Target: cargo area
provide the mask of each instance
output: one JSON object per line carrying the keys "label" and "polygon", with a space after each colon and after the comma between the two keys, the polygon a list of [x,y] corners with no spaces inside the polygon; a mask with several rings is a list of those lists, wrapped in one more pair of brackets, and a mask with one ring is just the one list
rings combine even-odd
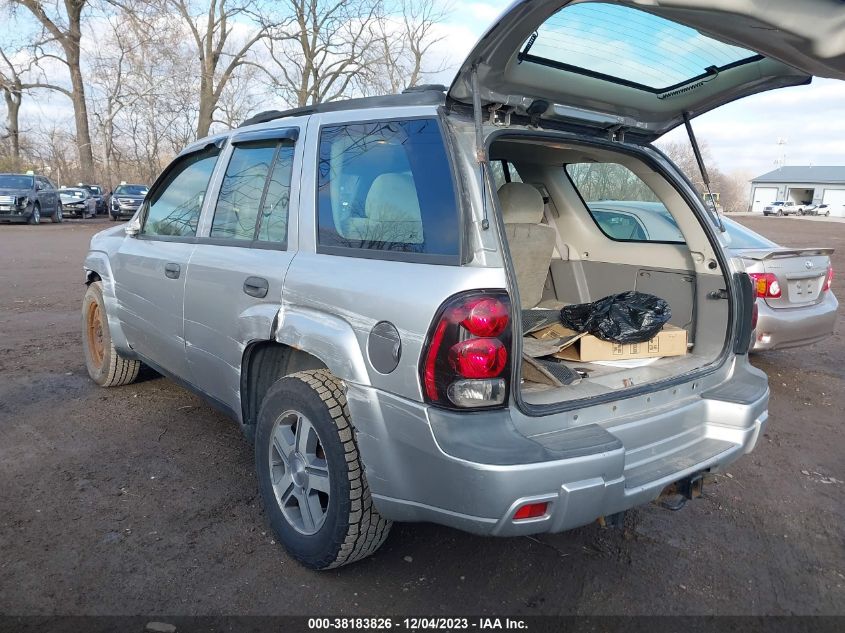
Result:
{"label": "cargo area", "polygon": [[[596,147],[515,136],[501,138],[492,144],[490,158],[511,258],[519,291],[523,328],[520,389],[525,403],[544,405],[602,395],[672,378],[709,364],[719,357],[726,343],[729,315],[726,280],[699,220],[680,193],[658,172],[633,155]],[[671,307],[671,317],[656,337],[631,345],[616,344],[584,333],[547,331],[536,323],[554,324],[562,307],[585,304],[631,290],[661,298]]]}

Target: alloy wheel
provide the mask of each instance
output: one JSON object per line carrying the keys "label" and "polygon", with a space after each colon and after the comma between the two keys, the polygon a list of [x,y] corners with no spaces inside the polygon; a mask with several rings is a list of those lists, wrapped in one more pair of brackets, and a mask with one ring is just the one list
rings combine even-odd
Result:
{"label": "alloy wheel", "polygon": [[330,500],[330,477],[321,439],[312,423],[300,411],[288,410],[281,414],[275,422],[271,436],[272,440],[269,450],[271,481],[277,502],[285,518],[292,527],[304,535],[312,535],[318,532],[325,522]]}

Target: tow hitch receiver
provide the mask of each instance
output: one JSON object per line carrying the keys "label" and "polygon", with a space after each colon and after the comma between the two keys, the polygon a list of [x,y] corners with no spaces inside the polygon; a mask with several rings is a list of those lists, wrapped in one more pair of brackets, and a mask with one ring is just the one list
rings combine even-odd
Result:
{"label": "tow hitch receiver", "polygon": [[662,507],[674,511],[679,510],[683,508],[688,500],[696,499],[701,497],[703,493],[704,473],[699,472],[672,484],[666,487],[661,493],[657,500],[658,504]]}

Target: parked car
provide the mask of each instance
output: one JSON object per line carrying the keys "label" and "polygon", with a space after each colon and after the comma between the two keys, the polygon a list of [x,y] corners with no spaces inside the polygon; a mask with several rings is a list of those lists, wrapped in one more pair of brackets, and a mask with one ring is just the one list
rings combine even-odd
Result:
{"label": "parked car", "polygon": [[[833,268],[830,259],[833,248],[812,248],[794,249],[780,246],[730,218],[722,218],[727,238],[726,247],[730,254],[743,259],[746,271],[754,281],[758,315],[753,345],[753,351],[787,348],[815,343],[833,334],[837,317],[838,302],[832,291]],[[589,205],[593,215],[603,219],[607,214],[624,215],[627,221],[636,224],[636,235],[660,240],[683,239],[680,229],[665,205],[659,202],[603,201]],[[607,220],[599,219],[600,224]]]}
{"label": "parked car", "polygon": [[830,257],[834,248],[791,248],[781,246],[736,222],[724,218],[729,238],[729,250],[745,260],[746,270],[754,282],[757,300],[758,316],[753,346],[754,351],[787,348],[815,343],[833,334],[837,317],[838,302],[831,289],[834,273]]}
{"label": "parked car", "polygon": [[109,202],[109,216],[112,221],[117,221],[122,218],[126,217],[130,217],[134,215],[143,201],[149,190],[148,185],[138,184],[131,184],[121,183],[111,194]]}
{"label": "parked car", "polygon": [[59,189],[58,193],[61,201],[64,217],[94,218],[96,214],[96,201],[89,190],[85,188],[65,188]]}
{"label": "parked car", "polygon": [[[632,239],[677,242],[683,242],[684,238],[682,232],[664,204],[657,202],[631,201],[601,201],[587,203],[592,215],[605,233],[619,239]],[[705,201],[705,205],[714,208]]]}
{"label": "parked car", "polygon": [[39,224],[44,217],[48,217],[55,223],[61,223],[63,218],[62,209],[56,189],[52,182],[46,177],[27,172],[26,174],[0,174],[0,223],[20,223]]}
{"label": "parked car", "polygon": [[77,187],[85,189],[90,193],[95,202],[96,214],[100,214],[105,213],[107,208],[102,188],[97,185],[78,183]]}
{"label": "parked car", "polygon": [[817,205],[813,204],[809,205],[805,205],[802,211],[802,215],[830,216],[830,205],[823,203]]}
{"label": "parked car", "polygon": [[[295,559],[318,570],[347,564],[375,552],[394,521],[430,521],[486,535],[511,536],[566,530],[653,500],[671,483],[692,498],[706,473],[722,469],[753,448],[766,425],[769,392],[765,375],[747,361],[757,302],[752,281],[725,249],[726,240],[689,180],[650,143],[687,119],[754,92],[807,83],[814,72],[845,78],[845,56],[813,41],[815,31],[787,7],[735,3],[731,20],[699,3],[649,3],[645,12],[628,3],[608,4],[525,1],[514,2],[468,55],[446,95],[436,88],[259,114],[240,127],[190,144],[158,177],[133,220],[95,235],[85,262],[87,289],[82,305],[84,352],[89,375],[101,386],[118,386],[135,380],[141,361],[196,391],[237,420],[254,445],[258,485],[274,533]],[[688,353],[639,367],[592,367],[571,384],[555,385],[528,380],[523,369],[522,313],[550,303],[581,303],[631,288],[665,297],[688,336]],[[618,198],[624,188],[659,199],[681,229],[684,241],[607,233],[586,203]],[[647,64],[606,64],[606,52],[593,42],[636,20],[641,45],[665,51]],[[814,20],[834,19],[843,8],[823,0],[804,0]],[[695,65],[683,62],[691,37],[698,43]]]}
{"label": "parked car", "polygon": [[790,200],[788,201],[776,201],[765,207],[763,212],[764,216],[773,215],[781,216],[790,215],[802,215],[803,205]]}

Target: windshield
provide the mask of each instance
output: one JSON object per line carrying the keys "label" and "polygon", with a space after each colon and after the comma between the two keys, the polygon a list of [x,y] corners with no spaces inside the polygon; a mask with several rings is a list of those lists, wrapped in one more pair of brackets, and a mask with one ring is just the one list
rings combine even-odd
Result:
{"label": "windshield", "polygon": [[722,70],[760,59],[758,55],[748,50],[721,42],[690,28],[634,8],[599,2],[587,2],[565,7],[549,18],[525,43],[520,54],[520,61],[527,61],[587,75],[655,93],[662,93],[698,80],[709,80]]}
{"label": "windshield", "polygon": [[0,175],[0,188],[21,189],[32,189],[34,176],[22,175],[7,175]]}
{"label": "windshield", "polygon": [[736,222],[727,218],[723,217],[726,233],[730,240],[729,247],[735,249],[767,249],[778,246],[777,244]]}
{"label": "windshield", "polygon": [[146,196],[148,192],[148,187],[145,185],[120,185],[114,190],[114,195],[142,196]]}
{"label": "windshield", "polygon": [[86,192],[82,190],[78,189],[61,189],[59,191],[60,195],[65,197],[84,198],[86,197]]}

